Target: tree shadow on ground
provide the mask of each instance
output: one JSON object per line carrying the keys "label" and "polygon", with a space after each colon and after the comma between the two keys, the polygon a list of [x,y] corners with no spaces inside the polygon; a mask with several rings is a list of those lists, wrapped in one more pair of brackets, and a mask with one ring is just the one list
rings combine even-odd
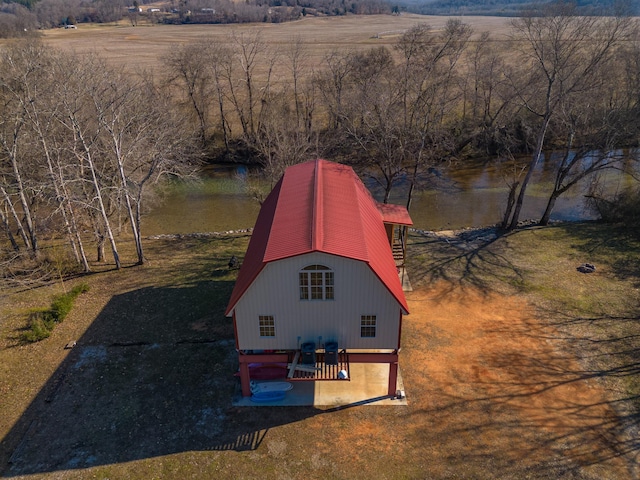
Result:
{"label": "tree shadow on ground", "polygon": [[10,461],[4,475],[9,477],[119,463],[188,451],[227,450],[245,450],[257,448],[270,428],[306,418],[318,412],[312,408],[280,409],[260,409],[260,415],[244,414],[230,406],[237,381],[233,374],[237,368],[231,321],[212,309],[221,307],[217,296],[229,297],[234,282],[215,280],[192,282],[182,287],[148,287],[113,296],[1,443],[4,454]]}
{"label": "tree shadow on ground", "polygon": [[418,232],[413,234],[410,243],[411,254],[408,258],[408,264],[412,279],[418,284],[432,284],[442,280],[453,286],[470,286],[484,292],[495,290],[496,282],[517,285],[522,283],[522,271],[500,252],[500,248],[493,248],[496,242],[505,236],[498,228],[485,228],[448,235],[436,232]]}
{"label": "tree shadow on ground", "polygon": [[[638,410],[640,395],[618,386],[640,375],[638,335],[606,335],[602,338],[591,336],[580,337],[578,331],[559,328],[557,318],[526,314],[520,301],[494,298],[483,305],[482,291],[474,295],[467,292],[452,300],[447,289],[432,289],[421,304],[426,309],[432,308],[434,312],[428,329],[414,329],[408,321],[404,361],[417,366],[416,371],[406,371],[405,381],[419,390],[408,390],[408,396],[428,399],[412,411],[413,423],[416,427],[410,438],[412,442],[443,446],[438,452],[455,471],[473,472],[472,467],[493,472],[497,478],[521,478],[527,472],[534,478],[636,478],[640,472],[640,417]],[[449,297],[448,310],[456,303],[456,320],[438,318],[438,304],[445,301],[439,296]],[[582,320],[565,314],[564,321],[579,324]],[[607,332],[609,319],[603,319],[602,330]],[[423,376],[425,380],[419,384],[415,375]],[[606,343],[606,351],[599,348]]]}

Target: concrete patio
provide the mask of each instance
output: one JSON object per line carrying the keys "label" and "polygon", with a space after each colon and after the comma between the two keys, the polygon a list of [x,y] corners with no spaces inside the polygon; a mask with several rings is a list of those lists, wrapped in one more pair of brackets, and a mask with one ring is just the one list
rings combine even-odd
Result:
{"label": "concrete patio", "polygon": [[[267,406],[330,406],[381,405],[396,406],[407,405],[406,397],[399,399],[392,399],[387,396],[389,373],[389,365],[374,363],[352,363],[350,367],[351,381],[292,381],[293,388],[287,392],[283,400],[261,403],[252,402],[251,397],[242,397],[239,382],[234,394],[233,405],[258,407]],[[397,390],[405,391],[401,373],[399,368],[397,382]]]}

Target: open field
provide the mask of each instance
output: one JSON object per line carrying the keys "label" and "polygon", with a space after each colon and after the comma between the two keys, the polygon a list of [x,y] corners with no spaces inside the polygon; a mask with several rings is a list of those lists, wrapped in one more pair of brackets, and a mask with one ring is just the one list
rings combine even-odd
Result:
{"label": "open field", "polygon": [[[306,17],[299,21],[277,24],[209,25],[145,25],[133,27],[123,19],[118,25],[79,25],[77,30],[56,29],[43,32],[45,42],[53,47],[74,51],[78,53],[97,52],[114,64],[133,69],[155,69],[162,65],[162,55],[174,45],[210,38],[220,42],[228,42],[228,33],[260,30],[266,43],[275,48],[284,48],[294,37],[299,37],[307,51],[309,65],[319,65],[324,55],[335,49],[362,49],[393,44],[401,33],[412,26],[421,23],[427,23],[435,29],[441,28],[449,17],[410,15],[393,16],[387,15],[368,16],[318,17]],[[508,31],[509,19],[494,17],[469,17],[462,20],[473,26],[477,33],[489,30],[497,39]]]}
{"label": "open field", "polygon": [[[9,478],[256,478],[346,478],[387,478],[632,479],[640,476],[639,408],[640,296],[640,242],[613,228],[592,224],[570,224],[532,229],[497,238],[491,231],[465,235],[412,233],[409,248],[409,271],[415,291],[407,295],[412,314],[405,319],[400,360],[408,399],[408,407],[356,406],[349,408],[232,408],[231,398],[236,386],[231,322],[222,315],[237,272],[226,270],[230,255],[243,256],[247,236],[147,241],[148,265],[111,271],[109,265],[95,266],[101,272],[66,283],[87,282],[92,289],[79,297],[75,308],[49,339],[34,345],[22,345],[16,340],[28,308],[46,305],[51,294],[61,291],[60,284],[29,291],[2,292],[0,309],[0,473]],[[597,264],[596,273],[585,275],[575,270],[583,261]],[[72,339],[79,343],[71,351],[63,348]]]}

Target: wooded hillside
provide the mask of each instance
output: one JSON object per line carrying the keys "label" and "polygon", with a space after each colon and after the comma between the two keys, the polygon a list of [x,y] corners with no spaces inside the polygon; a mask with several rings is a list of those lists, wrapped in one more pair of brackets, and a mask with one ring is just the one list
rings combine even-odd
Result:
{"label": "wooded hillside", "polygon": [[[428,0],[400,0],[398,3],[402,9],[410,12],[431,15],[481,15],[504,16],[519,16],[523,10],[534,10],[539,9],[541,4],[554,3],[548,0]],[[631,15],[640,15],[640,6],[634,0],[627,0],[622,2],[615,0],[575,0],[578,13],[585,15],[595,15],[610,14],[620,9]]]}

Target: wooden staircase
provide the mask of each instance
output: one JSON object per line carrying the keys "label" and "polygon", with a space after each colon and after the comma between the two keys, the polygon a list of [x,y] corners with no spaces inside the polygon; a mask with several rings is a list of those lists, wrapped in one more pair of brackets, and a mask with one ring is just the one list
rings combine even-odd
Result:
{"label": "wooden staircase", "polygon": [[402,265],[404,265],[404,250],[402,245],[403,244],[394,242],[394,244],[392,248],[393,256],[397,266]]}

